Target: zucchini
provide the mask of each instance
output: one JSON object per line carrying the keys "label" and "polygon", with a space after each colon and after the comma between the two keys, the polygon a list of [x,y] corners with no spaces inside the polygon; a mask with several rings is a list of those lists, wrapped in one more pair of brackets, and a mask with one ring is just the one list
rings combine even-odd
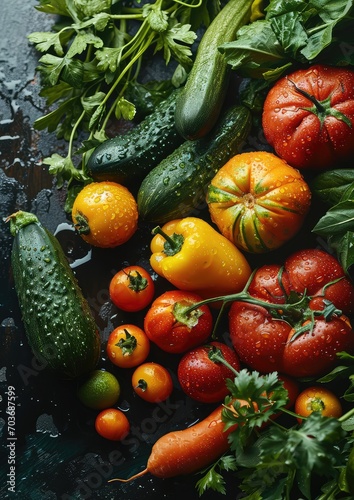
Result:
{"label": "zucchini", "polygon": [[239,152],[249,132],[251,125],[251,113],[246,107],[237,105],[232,107],[224,114],[212,133],[195,141],[186,141],[151,171],[142,182],[137,195],[138,211],[141,218],[151,222],[164,223],[170,220],[188,215],[204,201],[208,185],[218,170],[233,156]]}
{"label": "zucchini", "polygon": [[224,55],[218,49],[219,45],[234,40],[238,30],[250,20],[253,0],[229,0],[212,22],[207,29],[201,39],[193,66],[183,89],[177,99],[175,115],[176,128],[185,139],[192,140],[199,138],[207,134],[214,126],[220,114],[225,98],[229,81],[230,66],[226,62]]}
{"label": "zucchini", "polygon": [[89,158],[85,170],[88,176],[97,181],[113,181],[131,187],[141,181],[150,170],[181,144],[184,140],[176,130],[174,118],[176,99],[180,89],[176,89],[163,101],[157,106],[154,111],[129,132],[107,140],[97,147]]}
{"label": "zucchini", "polygon": [[19,211],[9,217],[11,233],[14,237],[11,256],[12,270],[15,287],[29,344],[34,353],[43,364],[54,373],[65,379],[74,379],[94,369],[100,357],[100,339],[98,330],[88,304],[69,265],[61,246],[55,236],[42,226],[35,214]]}

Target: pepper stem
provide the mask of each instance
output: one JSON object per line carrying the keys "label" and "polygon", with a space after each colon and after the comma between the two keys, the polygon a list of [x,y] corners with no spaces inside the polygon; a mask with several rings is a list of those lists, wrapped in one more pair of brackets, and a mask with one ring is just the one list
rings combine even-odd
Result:
{"label": "pepper stem", "polygon": [[164,246],[163,252],[168,256],[172,256],[178,253],[182,248],[184,242],[184,238],[182,234],[173,233],[173,236],[168,235],[159,225],[152,230],[152,234],[155,235],[159,234],[166,240]]}

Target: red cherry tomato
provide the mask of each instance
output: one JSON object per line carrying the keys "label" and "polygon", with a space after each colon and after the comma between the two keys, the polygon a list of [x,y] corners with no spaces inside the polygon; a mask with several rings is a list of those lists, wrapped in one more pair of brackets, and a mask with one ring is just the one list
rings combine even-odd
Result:
{"label": "red cherry tomato", "polygon": [[229,393],[226,383],[226,379],[235,377],[233,371],[219,361],[213,361],[210,357],[210,353],[215,351],[228,363],[237,371],[240,369],[240,364],[237,356],[234,350],[230,347],[220,342],[212,342],[207,345],[200,346],[186,353],[179,362],[178,369],[178,379],[183,391],[191,398],[204,403],[214,403],[222,401]]}
{"label": "red cherry tomato", "polygon": [[150,351],[150,340],[142,329],[135,325],[129,324],[123,324],[112,331],[108,338],[106,351],[109,358],[112,363],[122,368],[129,368],[137,366],[145,361]]}
{"label": "red cherry tomato", "polygon": [[115,441],[119,441],[124,439],[129,433],[130,429],[130,424],[128,419],[124,413],[120,410],[113,408],[109,408],[100,412],[97,416],[95,420],[95,428],[98,434],[107,439]]}
{"label": "red cherry tomato", "polygon": [[292,408],[295,404],[295,402],[299,394],[299,384],[297,381],[290,377],[286,376],[282,374],[279,374],[278,377],[283,383],[283,387],[287,390],[288,394],[288,404],[285,406],[288,408]]}
{"label": "red cherry tomato", "polygon": [[191,307],[198,302],[202,300],[200,296],[192,292],[179,290],[172,290],[164,293],[155,300],[151,305],[144,319],[144,330],[148,337],[153,342],[163,350],[170,353],[182,353],[205,342],[211,334],[213,325],[213,318],[209,307],[205,305],[195,309],[191,315],[191,324],[186,324],[179,319],[178,310],[180,307],[185,308]]}
{"label": "red cherry tomato", "polygon": [[136,394],[147,402],[156,403],[166,400],[171,394],[173,390],[173,383],[172,378],[167,368],[157,363],[151,362],[146,362],[136,368],[132,376],[132,385]]}
{"label": "red cherry tomato", "polygon": [[[318,386],[311,386],[302,391],[298,396],[295,402],[295,412],[302,417],[306,417],[315,411],[320,412],[323,416],[339,418],[342,414],[342,406],[338,397],[330,390],[324,387]],[[301,417],[297,421],[302,422]]]}
{"label": "red cherry tomato", "polygon": [[142,310],[150,304],[154,296],[155,290],[155,286],[151,276],[143,267],[136,265],[126,267],[115,274],[110,283],[109,290],[110,297],[113,303],[119,308],[124,311],[131,312],[136,312]]}

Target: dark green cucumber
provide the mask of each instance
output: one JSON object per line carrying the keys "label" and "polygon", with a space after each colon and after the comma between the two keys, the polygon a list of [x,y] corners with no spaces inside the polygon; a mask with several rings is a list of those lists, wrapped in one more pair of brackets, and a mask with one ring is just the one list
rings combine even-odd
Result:
{"label": "dark green cucumber", "polygon": [[214,19],[203,35],[198,48],[195,60],[185,86],[177,99],[175,117],[177,131],[186,139],[194,140],[207,134],[216,123],[223,105],[228,87],[230,67],[226,62],[224,55],[218,49],[219,45],[234,40],[238,29],[250,21],[253,0],[229,0],[228,2]]}
{"label": "dark green cucumber", "polygon": [[208,185],[218,170],[233,156],[238,153],[249,132],[251,124],[251,116],[249,110],[242,106],[233,106],[221,118],[212,133],[195,141],[187,141],[166,158],[147,175],[141,185],[137,196],[138,210],[141,218],[151,222],[161,223],[190,214],[193,210],[198,209],[200,204],[204,202]]}
{"label": "dark green cucumber", "polygon": [[169,97],[158,105],[153,112],[129,132],[107,140],[96,148],[91,155],[87,163],[86,174],[96,181],[113,181],[128,186],[135,185],[144,178],[146,174],[164,158],[180,145],[184,140],[176,130],[174,118],[176,99],[180,90],[178,89],[171,93]]}
{"label": "dark green cucumber", "polygon": [[94,369],[100,356],[100,339],[98,330],[88,304],[69,265],[61,246],[56,238],[45,228],[40,223],[34,214],[20,211],[10,216],[10,229],[14,238],[11,257],[13,277],[28,341],[34,353],[46,367],[62,378],[74,379]]}

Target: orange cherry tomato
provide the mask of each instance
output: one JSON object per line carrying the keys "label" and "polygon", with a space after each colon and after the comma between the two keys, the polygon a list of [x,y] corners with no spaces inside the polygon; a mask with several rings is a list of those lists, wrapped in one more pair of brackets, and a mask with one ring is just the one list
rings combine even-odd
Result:
{"label": "orange cherry tomato", "polygon": [[150,340],[142,329],[135,325],[129,324],[123,324],[112,331],[108,338],[106,350],[109,358],[112,363],[122,368],[129,368],[138,366],[146,359],[150,351]]}
{"label": "orange cherry tomato", "polygon": [[[331,391],[324,387],[316,386],[311,386],[302,391],[298,396],[295,402],[295,412],[301,417],[306,417],[315,411],[320,412],[323,416],[339,418],[342,414],[342,406],[338,397]],[[302,422],[302,418],[298,418],[298,422]]]}
{"label": "orange cherry tomato", "polygon": [[87,185],[81,190],[74,201],[72,212],[72,220],[77,231],[84,240],[91,245],[103,248],[115,247],[124,243],[130,239],[137,229],[138,219],[138,212],[136,200],[126,187],[116,183],[115,182],[94,182]]}
{"label": "orange cherry tomato", "polygon": [[181,290],[168,290],[155,299],[148,310],[144,319],[144,330],[151,341],[164,351],[171,353],[178,354],[186,352],[190,349],[202,344],[208,339],[212,331],[213,325],[213,317],[209,307],[205,305],[199,307],[194,311],[195,315],[193,324],[188,325],[178,319],[178,314],[179,308],[192,306],[203,299],[193,292]]}
{"label": "orange cherry tomato", "polygon": [[173,383],[172,378],[168,370],[160,364],[152,362],[147,362],[137,367],[132,376],[132,386],[137,395],[146,401],[154,403],[160,402],[166,400],[172,392],[173,388]]}
{"label": "orange cherry tomato", "polygon": [[126,267],[115,274],[110,283],[109,290],[110,297],[113,303],[119,308],[124,311],[131,312],[136,312],[142,310],[150,304],[154,296],[155,290],[155,286],[151,275],[143,267],[136,265]]}
{"label": "orange cherry tomato", "polygon": [[128,419],[124,413],[121,410],[113,408],[109,408],[100,412],[97,416],[95,420],[95,428],[98,434],[107,439],[114,441],[118,441],[122,440],[129,434],[130,428],[130,424]]}

